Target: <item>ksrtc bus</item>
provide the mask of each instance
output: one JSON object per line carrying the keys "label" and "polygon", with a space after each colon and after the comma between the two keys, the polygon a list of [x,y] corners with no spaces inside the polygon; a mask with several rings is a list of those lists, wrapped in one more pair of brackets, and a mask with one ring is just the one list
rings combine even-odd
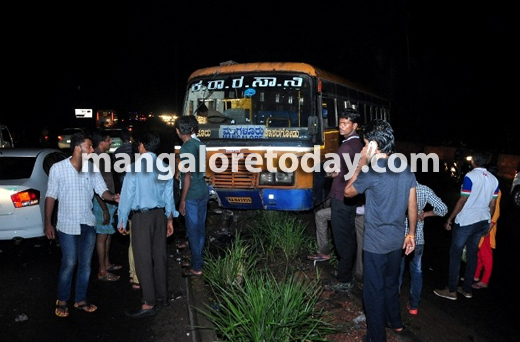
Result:
{"label": "ksrtc bus", "polygon": [[[326,153],[335,153],[339,146],[338,113],[350,107],[359,111],[365,121],[377,118],[390,121],[390,102],[342,78],[308,64],[283,62],[275,63],[262,62],[241,64],[229,63],[197,70],[189,76],[182,115],[195,115],[199,124],[198,137],[207,148],[206,175],[211,187],[217,195],[220,207],[231,209],[259,209],[293,211],[310,210],[323,201],[330,191],[330,182],[326,179],[323,165]],[[305,171],[300,163],[310,153],[319,155],[319,169],[314,172]],[[252,172],[250,165],[254,159],[256,170]],[[218,169],[211,168],[211,160]],[[270,157],[272,166],[267,165]]]}

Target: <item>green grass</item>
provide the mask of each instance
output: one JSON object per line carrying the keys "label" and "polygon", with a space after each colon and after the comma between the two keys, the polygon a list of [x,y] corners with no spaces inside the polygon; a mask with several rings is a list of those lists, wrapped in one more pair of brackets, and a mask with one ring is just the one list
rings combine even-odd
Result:
{"label": "green grass", "polygon": [[204,279],[214,291],[220,288],[226,288],[233,285],[240,285],[245,275],[252,270],[255,265],[256,261],[255,253],[251,251],[251,246],[241,239],[240,234],[237,234],[231,245],[216,256],[206,253],[205,257],[204,274]]}
{"label": "green grass", "polygon": [[269,272],[260,271],[243,277],[244,281],[242,285],[235,284],[227,287],[220,287],[216,292],[220,294],[216,305],[208,306],[209,311],[203,313],[214,323],[217,334],[222,341],[243,342],[253,342],[326,341],[324,336],[335,331],[331,326],[321,319],[321,312],[316,312],[315,307],[322,290],[317,280],[309,282],[291,277],[279,281]]}
{"label": "green grass", "polygon": [[293,213],[273,211],[267,211],[257,214],[257,223],[252,229],[252,234],[258,246],[270,256],[279,256],[279,251],[283,254],[286,260],[298,257],[301,251],[308,247],[310,239],[308,235],[305,234],[306,224],[299,220]]}

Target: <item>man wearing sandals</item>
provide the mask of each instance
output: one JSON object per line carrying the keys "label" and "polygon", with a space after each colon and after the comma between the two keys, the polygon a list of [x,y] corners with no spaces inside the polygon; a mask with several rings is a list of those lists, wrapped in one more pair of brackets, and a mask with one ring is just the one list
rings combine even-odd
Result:
{"label": "man wearing sandals", "polygon": [[195,129],[194,122],[190,116],[183,116],[176,120],[175,126],[177,134],[183,142],[179,153],[181,166],[182,168],[180,177],[181,195],[179,207],[179,212],[185,217],[186,231],[191,252],[191,267],[187,263],[182,265],[187,269],[182,273],[182,277],[201,276],[204,263],[203,256],[206,234],[206,223],[207,207],[209,200],[209,190],[204,177],[205,173],[200,168],[200,161],[205,159],[205,155],[201,155],[201,143],[198,139],[194,139],[192,135]]}
{"label": "man wearing sandals", "polygon": [[[59,274],[58,285],[58,298],[56,302],[55,314],[59,317],[65,317],[69,315],[67,302],[70,298],[72,279],[77,266],[77,272],[75,290],[75,302],[74,307],[85,312],[93,312],[98,308],[87,301],[87,291],[91,268],[91,260],[96,240],[95,219],[92,199],[95,193],[105,200],[119,202],[119,196],[109,191],[100,173],[94,171],[94,166],[88,162],[88,172],[83,172],[83,154],[93,153],[92,140],[81,132],[71,136],[71,144],[72,156],[53,165],[50,170],[48,185],[45,201],[45,234],[48,239],[55,239],[58,233],[62,255],[62,262]],[[58,215],[56,227],[53,227],[51,219],[56,199],[58,202]]]}
{"label": "man wearing sandals", "polygon": [[118,210],[118,231],[122,234],[126,234],[127,223],[130,212],[132,212],[132,236],[131,240],[136,270],[142,291],[142,304],[134,310],[125,312],[128,317],[138,318],[156,315],[156,305],[169,306],[167,275],[167,238],[174,233],[173,218],[178,216],[174,203],[173,178],[162,170],[170,170],[164,161],[159,160],[155,152],[161,143],[158,133],[148,132],[141,135],[137,140],[137,145],[139,156],[127,169],[121,192],[121,199]]}
{"label": "man wearing sandals", "polygon": [[[401,316],[399,292],[399,280],[402,251],[407,255],[413,252],[415,247],[415,233],[417,222],[416,178],[409,165],[403,165],[401,158],[392,158],[395,147],[393,130],[389,123],[383,120],[376,119],[371,121],[364,127],[363,136],[365,143],[359,163],[353,176],[349,181],[344,191],[345,196],[350,198],[365,193],[365,227],[363,243],[363,297],[367,326],[366,342],[387,342],[385,329],[388,324],[397,334],[406,334]],[[405,237],[405,219],[408,214],[409,232]]]}

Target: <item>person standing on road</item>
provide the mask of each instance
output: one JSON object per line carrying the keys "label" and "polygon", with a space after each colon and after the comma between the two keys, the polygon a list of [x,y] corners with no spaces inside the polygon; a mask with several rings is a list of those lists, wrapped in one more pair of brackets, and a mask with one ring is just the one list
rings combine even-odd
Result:
{"label": "person standing on road", "polygon": [[[407,256],[415,249],[415,233],[417,218],[416,177],[409,167],[399,158],[391,158],[395,146],[393,130],[388,122],[379,119],[369,122],[365,127],[363,133],[365,144],[356,171],[343,190],[346,197],[352,198],[361,193],[365,193],[365,229],[363,245],[364,254],[363,289],[363,297],[367,326],[367,341],[387,341],[385,328],[388,323],[396,334],[403,333],[404,327],[401,316],[399,293],[399,279],[402,248]],[[405,219],[408,212],[409,232],[405,237]],[[370,167],[366,166],[370,160]]]}
{"label": "person standing on road", "polygon": [[[496,236],[497,224],[500,214],[500,203],[502,194],[500,188],[499,190],[494,213],[491,219],[491,221],[489,233],[481,237],[479,244],[476,272],[474,278],[475,283],[471,285],[475,289],[487,288],[492,273],[493,265],[493,251],[496,247]],[[492,165],[487,168],[496,178],[498,171],[497,166]]]}
{"label": "person standing on road", "polygon": [[[409,301],[407,305],[407,309],[411,315],[418,315],[418,307],[422,290],[423,279],[422,274],[422,258],[424,250],[424,218],[437,216],[444,217],[447,213],[448,209],[445,203],[436,195],[432,189],[425,185],[416,182],[416,189],[418,213],[418,219],[415,236],[415,249],[413,253],[408,256],[404,255],[402,256],[400,272],[400,289],[403,279],[406,259],[410,257],[409,264],[410,279],[411,277],[410,288]],[[431,206],[433,210],[423,211],[427,204]],[[408,222],[406,219],[406,236],[408,233]]]}
{"label": "person standing on road", "polygon": [[[173,218],[178,216],[178,212],[175,210],[173,188],[173,178],[168,167],[165,162],[158,159],[155,153],[160,144],[159,134],[148,132],[139,137],[137,142],[139,157],[128,169],[123,183],[118,211],[118,231],[122,234],[126,234],[127,221],[130,213],[132,213],[132,245],[136,270],[143,296],[142,305],[136,309],[125,313],[128,317],[136,318],[156,315],[156,306],[159,301],[164,307],[169,305],[167,274],[167,238],[174,233]],[[163,170],[167,170],[168,174],[163,174]]]}
{"label": "person standing on road", "polygon": [[[339,114],[339,133],[344,138],[337,152],[340,162],[339,171],[332,174],[333,180],[330,193],[331,199],[331,219],[332,233],[334,244],[338,258],[337,279],[338,283],[331,283],[330,289],[337,291],[347,291],[353,288],[353,270],[357,248],[356,228],[355,224],[356,210],[358,202],[356,198],[345,198],[344,191],[348,179],[344,178],[350,171],[348,165],[352,165],[355,159],[355,155],[361,152],[363,145],[356,131],[358,127],[360,116],[358,112],[352,108],[348,108]],[[349,158],[351,162],[347,165],[345,158]]]}
{"label": "person standing on road", "polygon": [[179,207],[179,211],[185,218],[186,231],[191,252],[191,267],[183,271],[182,275],[186,277],[202,275],[202,271],[204,262],[203,257],[203,251],[205,243],[206,231],[206,221],[207,207],[209,200],[209,189],[204,178],[204,171],[199,169],[201,159],[205,154],[200,156],[201,146],[201,142],[197,139],[191,138],[194,131],[193,122],[189,116],[183,116],[177,119],[175,126],[177,134],[183,142],[179,153],[180,157],[181,176],[180,177],[181,197]]}
{"label": "person standing on road", "polygon": [[[119,280],[120,276],[114,274],[110,272],[121,269],[122,265],[115,265],[110,262],[110,247],[113,234],[116,232],[113,223],[113,219],[117,203],[103,200],[99,195],[94,195],[93,204],[93,208],[96,219],[96,247],[99,267],[97,276],[99,281],[106,281],[110,282]],[[99,130],[94,132],[93,137],[93,141],[94,153],[101,156],[98,167],[105,182],[109,190],[114,193],[115,191],[115,186],[113,174],[111,168],[112,164],[107,166],[103,155],[107,155],[111,145],[111,138],[109,134],[106,130]]]}
{"label": "person standing on road", "polygon": [[[134,143],[133,139],[127,130],[123,130],[121,133],[121,137],[123,144],[114,151],[114,155],[116,159],[116,163],[126,157],[130,164],[135,163],[134,147]],[[135,268],[135,263],[133,254],[132,243],[132,238],[131,229],[132,225],[131,214],[128,218],[128,223],[126,228],[129,238],[128,258],[129,264],[129,280],[131,284],[132,289],[137,290],[141,289]],[[122,187],[126,173],[127,172],[120,172],[117,179],[116,187],[120,190]]]}
{"label": "person standing on road", "polygon": [[[67,302],[70,298],[74,272],[77,268],[75,291],[75,308],[87,312],[93,312],[98,308],[93,304],[89,303],[87,299],[87,291],[91,268],[91,261],[96,239],[95,220],[92,198],[96,192],[102,199],[119,202],[119,194],[115,194],[109,191],[100,173],[94,171],[94,164],[87,163],[88,172],[82,172],[84,165],[82,155],[94,152],[91,138],[81,133],[76,133],[71,138],[71,157],[53,165],[50,170],[47,191],[45,201],[45,234],[48,239],[55,239],[57,230],[63,257],[58,280],[58,299],[56,303],[55,314],[59,317],[65,317],[69,315]],[[56,199],[58,202],[58,217],[56,227],[53,227],[51,220]]]}
{"label": "person standing on road", "polygon": [[[490,222],[495,211],[499,190],[497,178],[485,168],[490,158],[490,154],[483,152],[475,152],[471,161],[473,169],[464,178],[459,199],[456,203],[444,226],[447,231],[452,230],[452,238],[450,250],[449,273],[448,285],[443,289],[435,289],[434,293],[440,297],[452,300],[457,300],[457,291],[467,298],[472,298],[472,287],[477,265],[478,244],[482,236],[488,233],[492,226]],[[459,281],[461,257],[465,245],[466,247],[466,266],[463,286],[458,286]]]}

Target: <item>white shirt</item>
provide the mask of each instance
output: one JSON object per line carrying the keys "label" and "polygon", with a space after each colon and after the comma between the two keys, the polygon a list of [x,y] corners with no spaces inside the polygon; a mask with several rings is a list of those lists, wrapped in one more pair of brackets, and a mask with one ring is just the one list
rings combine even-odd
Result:
{"label": "white shirt", "polygon": [[461,190],[461,196],[469,196],[462,209],[455,218],[455,222],[461,226],[466,226],[485,220],[490,221],[491,215],[489,205],[492,199],[498,197],[499,183],[495,176],[490,172],[484,168],[478,167],[466,174]]}
{"label": "white shirt", "polygon": [[88,163],[89,172],[78,172],[71,163],[70,157],[53,165],[50,170],[48,185],[46,196],[58,200],[58,217],[56,229],[64,233],[74,235],[80,235],[81,231],[80,224],[95,226],[96,221],[93,212],[93,201],[94,191],[100,196],[108,189],[100,172],[94,172],[92,163]]}

